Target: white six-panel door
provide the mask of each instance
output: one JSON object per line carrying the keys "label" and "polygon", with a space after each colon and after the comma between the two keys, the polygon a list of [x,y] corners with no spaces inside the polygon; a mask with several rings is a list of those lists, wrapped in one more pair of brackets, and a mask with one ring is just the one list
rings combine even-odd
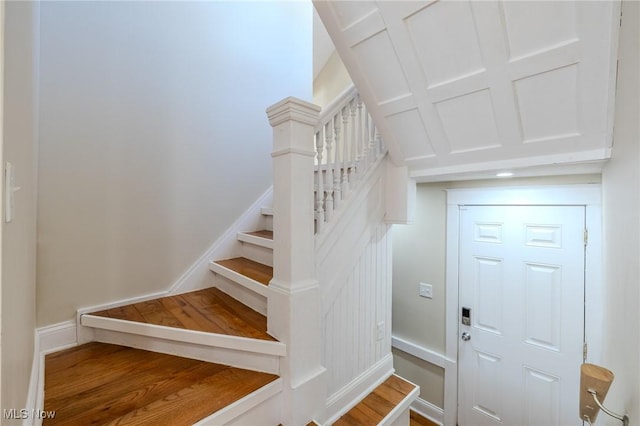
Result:
{"label": "white six-panel door", "polygon": [[[460,426],[501,425],[564,425],[581,424],[578,414],[579,369],[583,359],[584,325],[584,252],[585,206],[460,206],[459,307],[460,333],[459,346],[459,397],[458,422]],[[462,307],[470,309],[470,325],[462,325]],[[462,333],[467,333],[468,340],[462,340]]]}

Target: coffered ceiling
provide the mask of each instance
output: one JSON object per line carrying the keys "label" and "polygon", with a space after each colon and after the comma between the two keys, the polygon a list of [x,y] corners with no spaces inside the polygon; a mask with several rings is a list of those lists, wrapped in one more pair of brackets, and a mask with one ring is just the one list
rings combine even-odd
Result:
{"label": "coffered ceiling", "polygon": [[417,180],[432,180],[442,176],[506,168],[537,167],[552,164],[575,165],[593,164],[610,156],[620,2],[544,1],[316,1],[315,7],[356,85],[380,128],[394,162],[407,165]]}

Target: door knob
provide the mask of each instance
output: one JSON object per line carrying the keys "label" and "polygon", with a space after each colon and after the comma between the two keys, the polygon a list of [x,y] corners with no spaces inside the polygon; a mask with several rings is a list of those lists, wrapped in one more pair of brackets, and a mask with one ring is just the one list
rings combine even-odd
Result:
{"label": "door knob", "polygon": [[471,335],[467,332],[463,332],[461,336],[461,339],[464,341],[469,341],[471,339]]}

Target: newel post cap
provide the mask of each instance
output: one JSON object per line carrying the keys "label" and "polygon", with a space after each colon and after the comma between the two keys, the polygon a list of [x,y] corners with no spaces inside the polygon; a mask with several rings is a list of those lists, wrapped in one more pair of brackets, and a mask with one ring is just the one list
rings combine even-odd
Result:
{"label": "newel post cap", "polygon": [[271,127],[275,127],[280,124],[289,121],[294,121],[309,125],[315,126],[318,122],[319,115],[321,107],[306,101],[293,97],[288,97],[271,106],[266,110]]}

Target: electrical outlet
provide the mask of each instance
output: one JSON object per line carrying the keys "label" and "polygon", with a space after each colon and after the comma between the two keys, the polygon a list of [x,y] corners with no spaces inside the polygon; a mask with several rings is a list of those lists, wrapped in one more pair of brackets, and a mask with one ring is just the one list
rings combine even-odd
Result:
{"label": "electrical outlet", "polygon": [[376,335],[376,339],[379,341],[383,339],[384,339],[385,333],[385,322],[383,321],[377,323]]}
{"label": "electrical outlet", "polygon": [[419,296],[431,299],[433,298],[433,286],[430,284],[424,283],[420,283],[419,286]]}

